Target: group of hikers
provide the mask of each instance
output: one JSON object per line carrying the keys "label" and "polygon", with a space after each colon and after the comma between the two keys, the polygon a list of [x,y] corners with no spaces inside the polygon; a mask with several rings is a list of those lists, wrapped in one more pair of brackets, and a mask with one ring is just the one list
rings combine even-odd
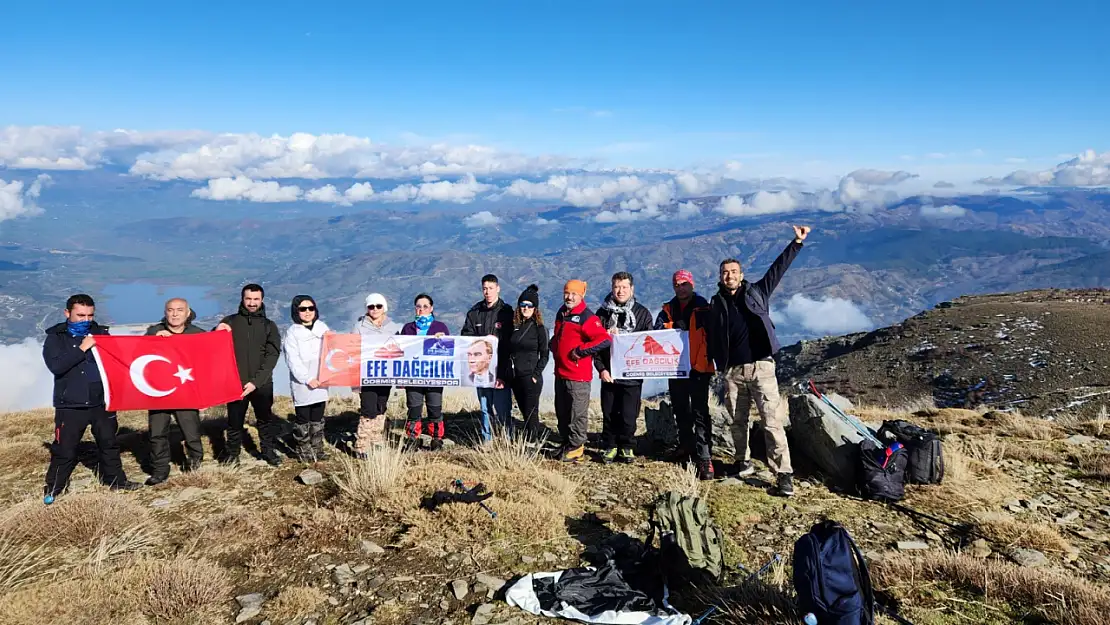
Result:
{"label": "group of hikers", "polygon": [[[773,356],[779,349],[768,301],[771,295],[800,250],[811,228],[793,225],[794,237],[758,282],[745,281],[741,262],[731,257],[720,262],[718,291],[708,301],[696,292],[693,273],[681,269],[672,274],[673,296],[655,317],[635,297],[634,276],[624,271],[612,275],[610,292],[595,311],[586,305],[587,282],[567,280],[550,337],[544,324],[537,285],[531,285],[518,296],[515,307],[502,300],[499,279],[490,273],[481,278],[482,299],[467,312],[460,336],[496,336],[498,353],[494,385],[476,389],[481,409],[480,438],[489,442],[496,428],[513,433],[512,402],[514,395],[527,432],[537,430],[544,369],[554,359],[554,394],[559,444],[552,457],[572,463],[584,460],[590,390],[595,370],[600,378],[603,420],[601,462],[634,462],[634,436],[641,403],[642,380],[614,379],[610,362],[613,335],[661,329],[688,331],[690,370],[688,377],[667,380],[680,440],[676,461],[695,463],[700,479],[713,479],[709,395],[712,374],[720,371],[737,454],[728,474],[746,476],[754,473],[748,442],[750,408],[754,404],[764,424],[769,469],[777,475],[772,494],[793,495],[792,471]],[[324,336],[331,331],[312,296],[298,295],[291,301],[291,323],[283,337],[276,323],[267,317],[262,285],[242,286],[238,312],[223,318],[213,330],[231,332],[242,390],[241,398],[227,405],[226,439],[219,463],[238,464],[248,406],[254,409],[262,458],[273,467],[283,463],[278,450],[280,427],[273,410],[273,372],[282,354],[288,367],[295,414],[292,429],[295,453],[302,462],[325,460],[324,415],[329,393],[317,378]],[[93,298],[78,293],[66,300],[65,321],[47,329],[42,355],[54,378],[55,429],[43,500],[49,504],[67,487],[84,431],[90,427],[98,448],[99,479],[116,491],[140,488],[126,477],[120,457],[115,414],[107,410],[104,389],[91,349],[107,328],[96,323]],[[150,468],[149,487],[167,481],[170,467],[169,422],[173,416],[182,431],[186,449],[185,472],[197,469],[204,458],[198,409],[149,412]],[[450,336],[450,328],[436,317],[433,298],[424,292],[414,298],[412,319],[403,325],[392,320],[385,296],[373,292],[365,298],[366,312],[354,322],[353,334]],[[406,437],[430,436],[433,449],[443,446],[442,387],[404,387],[407,409]],[[362,459],[385,440],[386,408],[392,386],[362,386],[353,453]],[[145,333],[165,337],[207,331],[194,325],[196,315],[183,298],[168,300],[164,318]]]}

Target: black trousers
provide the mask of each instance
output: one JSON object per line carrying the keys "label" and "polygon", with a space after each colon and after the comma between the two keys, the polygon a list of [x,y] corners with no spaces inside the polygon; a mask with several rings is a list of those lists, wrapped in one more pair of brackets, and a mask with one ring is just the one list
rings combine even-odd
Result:
{"label": "black trousers", "polygon": [[385,414],[392,386],[364,386],[360,388],[360,416],[372,419],[383,414]]}
{"label": "black trousers", "polygon": [[302,456],[307,456],[313,452],[322,450],[324,442],[324,418],[326,401],[308,405],[294,406],[294,422],[292,430],[293,438],[296,444],[296,452]]}
{"label": "black trousers", "polygon": [[[442,387],[411,387],[406,389],[406,400],[409,422],[422,421],[436,423],[442,422],[442,399],[443,391]],[[425,405],[427,409],[427,418],[422,418]]]}
{"label": "black trousers", "polygon": [[110,485],[126,482],[126,477],[122,465],[117,435],[118,425],[115,412],[107,412],[104,407],[74,409],[56,409],[54,439],[50,447],[51,459],[46,473],[44,494],[59,495],[68,485],[70,477],[78,461],[77,449],[86,429],[91,428],[98,452],[98,471],[100,482]]}
{"label": "black trousers", "polygon": [[272,410],[274,396],[272,383],[255,390],[245,398],[227,404],[227,413],[228,425],[226,435],[226,443],[225,454],[229,458],[238,456],[242,447],[242,440],[248,405],[254,409],[259,438],[260,452],[265,453],[270,450],[275,450],[277,435],[277,422]]}
{"label": "black trousers", "polygon": [[699,461],[707,461],[711,460],[712,422],[709,410],[709,391],[712,374],[692,371],[688,379],[670,379],[668,384],[682,451],[693,459]]}
{"label": "black trousers", "polygon": [[514,378],[511,385],[513,394],[523,417],[525,432],[530,432],[539,426],[539,406],[543,385],[543,380],[542,376],[537,377],[534,382],[531,377],[524,376]]}
{"label": "black trousers", "polygon": [[600,395],[603,418],[602,444],[606,448],[618,447],[625,448],[632,448],[641,403],[642,383],[626,384],[608,383],[602,382]]}
{"label": "black trousers", "polygon": [[200,416],[198,410],[179,410],[175,411],[149,411],[148,418],[150,449],[151,476],[165,478],[169,475],[171,452],[168,432],[171,418],[175,419],[182,432],[187,456],[187,464],[195,466],[200,464],[203,458],[203,449],[201,438]]}

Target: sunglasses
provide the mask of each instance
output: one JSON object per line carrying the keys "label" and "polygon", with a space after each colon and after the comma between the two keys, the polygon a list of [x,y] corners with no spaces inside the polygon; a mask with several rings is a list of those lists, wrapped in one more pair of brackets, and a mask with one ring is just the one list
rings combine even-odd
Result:
{"label": "sunglasses", "polygon": [[523,302],[518,304],[519,307],[523,309],[525,308],[529,309],[534,308],[534,304],[526,302]]}
{"label": "sunglasses", "polygon": [[309,306],[305,307],[300,307],[297,309],[301,312],[313,312],[317,309],[316,308],[315,306]]}
{"label": "sunglasses", "polygon": [[367,305],[367,309],[381,309],[385,307],[381,304],[369,304],[371,305]]}

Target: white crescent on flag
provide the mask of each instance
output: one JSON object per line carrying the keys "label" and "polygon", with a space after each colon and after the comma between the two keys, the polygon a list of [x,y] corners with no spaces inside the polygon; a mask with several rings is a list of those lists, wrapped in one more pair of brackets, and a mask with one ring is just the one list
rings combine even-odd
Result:
{"label": "white crescent on flag", "polygon": [[163,362],[170,364],[170,360],[162,356],[148,354],[135,359],[130,366],[130,378],[134,386],[141,392],[151,397],[163,397],[169,395],[178,389],[177,387],[167,390],[160,390],[153,387],[145,378],[145,370],[146,366],[155,361]]}

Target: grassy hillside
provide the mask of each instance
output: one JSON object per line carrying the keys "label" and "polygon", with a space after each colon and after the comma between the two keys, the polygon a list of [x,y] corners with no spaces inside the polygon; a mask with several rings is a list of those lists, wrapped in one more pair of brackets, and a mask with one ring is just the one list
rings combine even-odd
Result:
{"label": "grassy hillside", "polygon": [[[700,484],[683,468],[645,457],[630,466],[562,465],[540,458],[535,447],[502,439],[481,449],[461,445],[435,453],[385,448],[363,463],[339,455],[314,467],[325,479],[310,487],[296,480],[305,467],[290,460],[276,470],[253,458],[237,468],[223,468],[208,460],[224,424],[218,410],[205,416],[207,462],[199,473],[173,473],[168,483],[130,493],[114,493],[97,484],[87,466],[96,458],[87,447],[70,492],[49,508],[40,502],[53,414],[47,410],[0,415],[0,623],[32,625],[52,623],[233,623],[240,614],[247,623],[387,623],[531,623],[537,620],[501,602],[490,587],[521,573],[577,566],[582,550],[613,532],[646,533],[647,506],[660,491],[675,490],[707,497],[715,520],[725,530],[728,577],[723,588],[677,589],[676,605],[695,615],[711,604],[722,607],[709,623],[780,623],[794,619],[789,564],[793,541],[824,516],[844,522],[870,557],[877,587],[916,624],[1045,622],[1100,624],[1109,607],[1110,432],[1107,416],[1065,424],[983,411],[933,409],[925,402],[913,407],[860,409],[867,420],[904,416],[944,432],[949,476],[942,486],[910,487],[906,505],[970,527],[969,535],[825,488],[817,476],[799,473],[796,498],[784,501],[765,494],[767,475]],[[418,507],[421,499],[457,479],[482,481],[496,494],[486,503],[499,514],[496,520],[476,506],[452,503],[432,513]],[[147,453],[144,413],[120,414],[125,466],[131,479],[142,479]],[[476,406],[470,393],[448,397],[449,434],[463,443],[473,429]],[[329,406],[329,441],[351,427],[355,404],[341,398]],[[1046,559],[1042,567],[1018,566],[1010,555],[1018,548],[1038,550]],[[260,592],[262,604],[259,611],[244,610],[235,597]],[[784,559],[756,580],[744,579],[778,553]],[[921,541],[923,551],[898,549],[898,541]],[[393,402],[389,416],[403,419],[400,402]],[[293,412],[283,398],[278,414]],[[591,431],[599,431],[595,407]]]}

